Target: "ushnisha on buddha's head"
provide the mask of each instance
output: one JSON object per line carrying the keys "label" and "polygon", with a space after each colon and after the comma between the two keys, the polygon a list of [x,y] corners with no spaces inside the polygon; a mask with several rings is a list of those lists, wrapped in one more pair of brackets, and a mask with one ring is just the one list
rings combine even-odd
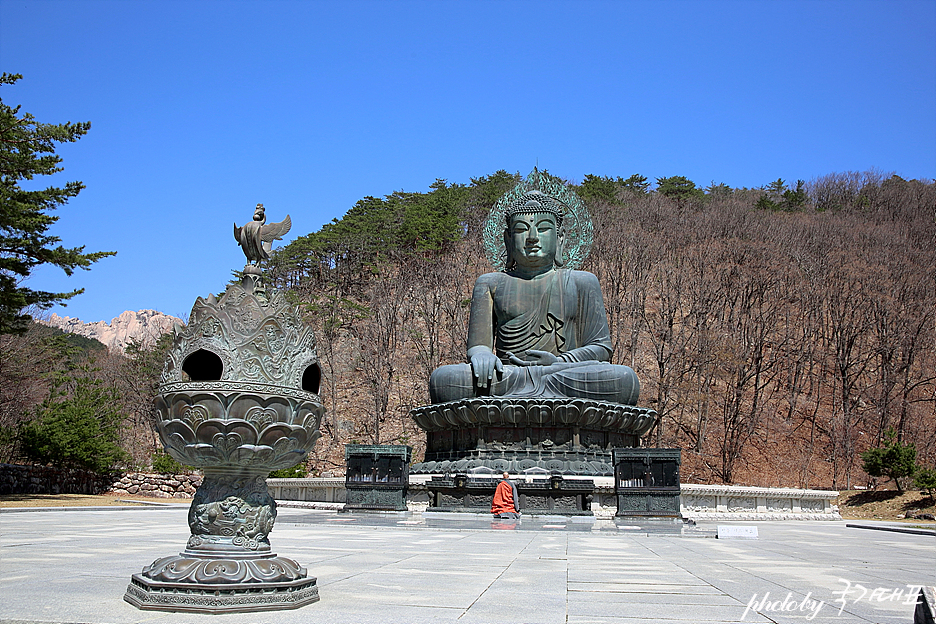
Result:
{"label": "ushnisha on buddha's head", "polygon": [[504,239],[508,257],[505,269],[509,272],[513,271],[526,272],[539,272],[563,266],[562,250],[563,234],[562,224],[564,211],[560,202],[538,191],[534,190],[526,193],[509,207],[505,214],[505,226]]}

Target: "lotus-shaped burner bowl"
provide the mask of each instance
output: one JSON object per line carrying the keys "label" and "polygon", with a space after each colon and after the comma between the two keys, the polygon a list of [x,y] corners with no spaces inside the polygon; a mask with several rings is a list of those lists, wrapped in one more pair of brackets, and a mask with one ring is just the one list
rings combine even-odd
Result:
{"label": "lotus-shaped burner bowl", "polygon": [[215,389],[209,381],[186,384],[173,384],[174,388],[161,394],[155,402],[160,419],[157,425],[160,437],[168,453],[180,463],[203,469],[232,467],[255,468],[261,473],[290,467],[302,461],[320,436],[319,429],[323,408],[314,394],[298,390],[277,395],[252,390],[247,384],[241,384],[241,390]]}

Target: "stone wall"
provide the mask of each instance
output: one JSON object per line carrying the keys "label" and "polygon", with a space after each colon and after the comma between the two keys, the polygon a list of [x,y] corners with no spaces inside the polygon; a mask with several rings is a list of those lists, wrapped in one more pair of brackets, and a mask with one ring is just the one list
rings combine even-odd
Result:
{"label": "stone wall", "polygon": [[161,498],[191,498],[202,479],[201,475],[182,474],[178,475],[165,475],[153,473],[127,473],[123,475],[102,475],[86,470],[59,468],[45,466],[0,464],[0,495],[17,494],[97,494],[108,493],[125,496],[134,495]]}
{"label": "stone wall", "polygon": [[126,473],[109,488],[108,493],[124,496],[132,495],[161,498],[192,498],[196,489],[203,479],[201,475],[188,474],[168,475],[152,473]]}
{"label": "stone wall", "polygon": [[101,475],[90,471],[75,469],[67,469],[44,466],[0,464],[0,494],[99,494],[107,490],[115,477]]}
{"label": "stone wall", "polygon": [[838,491],[812,490],[785,488],[761,488],[751,487],[681,484],[681,512],[683,517],[699,520],[842,520],[835,502],[838,495]]}
{"label": "stone wall", "polygon": [[274,478],[266,480],[270,494],[275,500],[317,502],[344,503],[346,499],[345,478]]}

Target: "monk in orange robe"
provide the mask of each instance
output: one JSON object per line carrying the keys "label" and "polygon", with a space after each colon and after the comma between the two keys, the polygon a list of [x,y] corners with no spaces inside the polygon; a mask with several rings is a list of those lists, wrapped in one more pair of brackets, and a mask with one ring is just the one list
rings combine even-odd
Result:
{"label": "monk in orange robe", "polygon": [[491,512],[495,517],[502,518],[519,518],[519,510],[517,506],[519,500],[516,485],[509,480],[509,474],[505,471],[502,476],[503,480],[498,483],[493,499]]}

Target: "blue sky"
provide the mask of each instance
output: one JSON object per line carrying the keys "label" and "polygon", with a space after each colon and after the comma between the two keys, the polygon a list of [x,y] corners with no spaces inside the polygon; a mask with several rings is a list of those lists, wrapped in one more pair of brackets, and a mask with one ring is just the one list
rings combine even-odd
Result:
{"label": "blue sky", "polygon": [[60,210],[54,232],[67,245],[119,252],[68,279],[57,269],[39,269],[27,284],[41,290],[87,289],[57,313],[88,321],[109,320],[125,310],[151,309],[185,315],[197,296],[219,291],[245,260],[232,235],[233,224],[250,220],[254,204],[264,202],[270,222],[290,214],[294,227],[283,243],[320,228],[365,196],[426,190],[437,177],[463,183],[501,169],[526,175],[535,165],[577,182],[586,174],[659,177],[683,174],[704,187],[713,182],[745,187],[873,168],[911,178],[936,178],[936,1],[689,1],[335,1],[200,2],[0,0],[0,71],[24,74],[23,81],[0,89],[0,97],[45,122],[92,121],[91,132],[78,142],[60,147],[65,173],[38,181],[43,185],[81,179],[88,188]]}

